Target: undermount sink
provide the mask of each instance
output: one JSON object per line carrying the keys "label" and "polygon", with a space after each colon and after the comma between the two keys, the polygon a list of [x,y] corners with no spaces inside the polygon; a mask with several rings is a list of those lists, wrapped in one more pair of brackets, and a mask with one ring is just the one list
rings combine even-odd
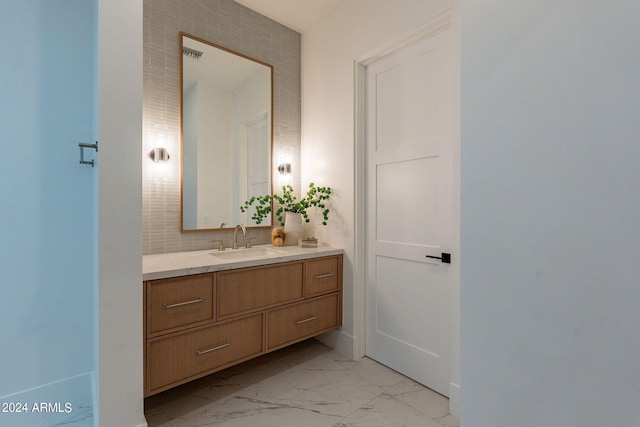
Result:
{"label": "undermount sink", "polygon": [[219,251],[211,252],[210,255],[224,259],[249,258],[255,258],[267,256],[275,256],[282,255],[284,252],[275,248],[266,246],[258,246],[260,247],[247,248],[243,248],[235,250],[231,249],[228,249],[224,251]]}

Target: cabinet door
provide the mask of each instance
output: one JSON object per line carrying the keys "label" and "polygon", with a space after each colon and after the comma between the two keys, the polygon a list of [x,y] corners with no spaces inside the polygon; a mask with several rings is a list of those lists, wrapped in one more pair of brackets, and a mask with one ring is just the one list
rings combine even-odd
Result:
{"label": "cabinet door", "polygon": [[259,355],[263,352],[263,313],[219,324],[194,328],[183,332],[148,340],[147,345],[147,363],[146,392],[147,396],[167,389]]}
{"label": "cabinet door", "polygon": [[280,308],[272,309],[267,312],[267,347],[268,351],[305,339],[339,326],[339,319],[340,295],[336,293]]}
{"label": "cabinet door", "polygon": [[342,256],[333,256],[331,257],[321,258],[308,260],[306,266],[305,278],[306,290],[306,297],[316,296],[325,293],[337,291],[341,288],[342,280]]}
{"label": "cabinet door", "polygon": [[217,273],[217,306],[218,320],[241,314],[303,299],[303,262],[289,263],[227,271]]}
{"label": "cabinet door", "polygon": [[173,279],[166,279],[147,282],[146,310],[147,316],[147,337],[155,336],[172,330],[179,327],[190,325],[196,325],[202,322],[214,320],[213,287],[213,275],[206,276],[196,276]]}

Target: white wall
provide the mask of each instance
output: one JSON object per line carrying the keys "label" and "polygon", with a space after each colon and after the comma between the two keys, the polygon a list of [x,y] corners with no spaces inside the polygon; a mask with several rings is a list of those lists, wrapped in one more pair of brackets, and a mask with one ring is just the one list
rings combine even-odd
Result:
{"label": "white wall", "polygon": [[197,115],[198,131],[198,156],[197,160],[198,182],[197,191],[198,195],[197,214],[199,228],[216,228],[220,226],[221,221],[231,222],[231,186],[220,185],[220,177],[230,182],[232,167],[230,160],[232,156],[232,127],[233,117],[232,112],[233,100],[232,91],[213,82],[203,80],[198,83],[198,110]]}
{"label": "white wall", "polygon": [[146,425],[143,414],[142,258],[142,152],[142,0],[99,0],[98,118],[100,148],[99,157],[99,301],[99,346],[99,425],[106,427],[129,427]]}
{"label": "white wall", "polygon": [[[2,1],[0,18],[0,144],[3,149],[0,159],[0,272],[0,423],[3,427],[33,425],[62,425],[74,421],[90,425],[93,420],[93,387],[96,370],[94,352],[94,301],[97,288],[94,272],[94,230],[96,219],[92,204],[97,174],[94,167],[79,164],[78,141],[91,142],[95,140],[96,95],[95,90],[96,30],[93,24],[98,3],[81,0],[50,2],[29,1]],[[60,402],[62,411],[33,411],[33,404]],[[19,412],[3,405],[24,402],[28,410]]]}
{"label": "white wall", "polygon": [[[354,62],[387,45],[406,37],[457,3],[449,1],[404,0],[400,1],[376,0],[354,0],[343,3],[326,18],[318,22],[316,26],[303,34],[303,92],[302,101],[303,121],[302,150],[303,190],[311,180],[318,185],[328,185],[337,190],[332,197],[330,218],[328,227],[317,226],[312,232],[324,242],[345,249],[344,314],[342,332],[324,338],[344,353],[351,356],[363,356],[363,284],[356,281],[358,264],[354,231],[358,225],[355,216],[355,200],[359,195],[354,192],[355,172],[363,166],[355,163],[354,118]],[[454,372],[453,378],[457,381],[458,373]],[[454,31],[460,32],[456,22]],[[454,363],[457,367],[457,355]]]}
{"label": "white wall", "polygon": [[195,229],[198,225],[198,120],[198,83],[196,82],[183,92],[183,114],[182,118],[183,122],[182,179],[182,226],[186,229]]}
{"label": "white wall", "polygon": [[640,220],[640,119],[640,71],[639,2],[582,0],[520,2],[495,0],[480,2],[462,2],[462,426],[475,427],[547,426],[618,427],[637,425],[640,421],[640,285]]}

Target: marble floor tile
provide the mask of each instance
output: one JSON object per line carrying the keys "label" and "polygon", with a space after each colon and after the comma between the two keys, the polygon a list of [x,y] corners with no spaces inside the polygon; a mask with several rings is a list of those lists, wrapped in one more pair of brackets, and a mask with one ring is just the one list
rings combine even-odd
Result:
{"label": "marble floor tile", "polygon": [[258,387],[241,391],[239,396],[264,402],[269,402],[275,405],[288,405],[323,414],[345,417],[383,392],[385,388],[378,386],[355,374],[348,371],[338,371],[314,369],[296,369],[283,374],[280,381],[265,388]]}
{"label": "marble floor tile", "polygon": [[288,426],[299,427],[399,426],[459,427],[458,419],[448,413],[448,399],[368,358],[353,361],[312,339],[286,348],[145,399],[145,413],[149,427],[244,426],[253,427]]}
{"label": "marble floor tile", "polygon": [[449,414],[449,399],[435,392],[408,378],[403,378],[399,383],[391,387],[385,391],[384,395],[392,396],[417,410],[434,419],[443,417]]}
{"label": "marble floor tile", "polygon": [[422,412],[393,396],[386,394],[382,394],[332,427],[437,427],[442,427],[437,421],[427,416]]}
{"label": "marble floor tile", "polygon": [[459,427],[460,423],[459,418],[453,415],[449,414],[444,417],[440,418],[436,420],[441,426],[446,427]]}
{"label": "marble floor tile", "polygon": [[212,426],[249,426],[253,427],[300,426],[300,420],[304,420],[304,427],[324,427],[333,425],[343,417],[326,415],[285,403],[280,404],[235,396],[224,401],[209,405],[202,410],[184,415],[167,423],[157,424],[162,426],[181,427]]}
{"label": "marble floor tile", "polygon": [[306,363],[305,367],[310,370],[317,366],[319,370],[326,370],[349,372],[360,376],[365,379],[370,383],[382,387],[389,387],[397,384],[406,377],[383,365],[366,357],[356,360],[349,359],[339,353],[333,351]]}

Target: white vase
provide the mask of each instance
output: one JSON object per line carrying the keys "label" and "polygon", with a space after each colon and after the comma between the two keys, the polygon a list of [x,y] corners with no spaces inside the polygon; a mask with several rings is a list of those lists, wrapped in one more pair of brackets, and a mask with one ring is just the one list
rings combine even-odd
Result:
{"label": "white vase", "polygon": [[299,213],[285,212],[285,218],[284,231],[286,235],[285,238],[285,245],[298,245],[298,239],[303,236],[304,229],[303,228],[303,216]]}

